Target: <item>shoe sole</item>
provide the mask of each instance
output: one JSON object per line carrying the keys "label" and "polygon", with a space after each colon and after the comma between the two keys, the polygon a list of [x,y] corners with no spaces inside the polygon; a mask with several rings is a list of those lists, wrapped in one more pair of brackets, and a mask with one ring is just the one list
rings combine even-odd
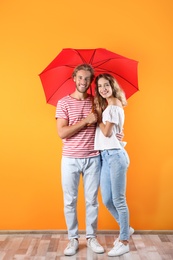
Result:
{"label": "shoe sole", "polygon": [[125,252],[123,253],[119,254],[115,254],[109,255],[108,253],[108,256],[113,257],[120,256],[125,254],[129,252],[131,250]]}
{"label": "shoe sole", "polygon": [[87,247],[93,251],[94,253],[101,254],[105,252],[104,250],[102,251],[97,251],[93,250],[91,246],[87,245]]}

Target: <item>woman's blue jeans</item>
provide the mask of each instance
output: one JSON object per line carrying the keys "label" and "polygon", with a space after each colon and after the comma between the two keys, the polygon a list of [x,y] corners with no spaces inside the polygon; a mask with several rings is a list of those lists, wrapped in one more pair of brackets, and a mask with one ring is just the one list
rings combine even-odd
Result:
{"label": "woman's blue jeans", "polygon": [[102,197],[102,200],[104,204],[113,216],[119,225],[120,229],[120,240],[129,240],[129,214],[128,207],[126,201],[126,175],[129,164],[129,158],[127,152],[123,149],[111,149],[109,150],[105,150],[101,152],[102,165],[101,170],[101,180],[100,184]]}

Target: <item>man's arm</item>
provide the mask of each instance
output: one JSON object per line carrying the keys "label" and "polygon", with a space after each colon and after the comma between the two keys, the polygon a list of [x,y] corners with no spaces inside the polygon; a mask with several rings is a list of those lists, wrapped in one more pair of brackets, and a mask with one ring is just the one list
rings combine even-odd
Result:
{"label": "man's arm", "polygon": [[90,113],[88,116],[75,124],[70,126],[68,124],[68,120],[60,118],[57,119],[57,130],[58,134],[61,139],[68,138],[69,138],[81,130],[82,128],[87,127],[92,124],[97,122],[97,114],[95,113]]}

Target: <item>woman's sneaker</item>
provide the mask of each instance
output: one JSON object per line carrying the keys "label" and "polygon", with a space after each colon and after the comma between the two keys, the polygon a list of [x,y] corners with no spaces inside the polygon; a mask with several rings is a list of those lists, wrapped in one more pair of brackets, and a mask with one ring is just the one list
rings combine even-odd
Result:
{"label": "woman's sneaker", "polygon": [[132,227],[129,227],[129,236],[131,236],[135,231]]}
{"label": "woman's sneaker", "polygon": [[77,251],[79,247],[79,243],[78,240],[73,238],[74,239],[71,239],[64,251],[64,255],[71,256],[75,254],[76,254]]}
{"label": "woman's sneaker", "polygon": [[[131,227],[129,227],[129,237],[133,234],[135,230]],[[120,237],[118,235],[118,238],[114,241],[113,245],[115,246],[117,242],[118,244]]]}
{"label": "woman's sneaker", "polygon": [[113,256],[111,257],[115,256],[119,256],[124,254],[128,252],[129,252],[129,244],[126,245],[121,242],[117,242],[115,246],[108,252],[108,256]]}

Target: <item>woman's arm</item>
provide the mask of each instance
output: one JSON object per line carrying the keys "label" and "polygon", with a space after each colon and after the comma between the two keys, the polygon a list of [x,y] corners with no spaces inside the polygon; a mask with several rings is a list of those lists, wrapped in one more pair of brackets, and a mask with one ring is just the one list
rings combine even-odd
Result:
{"label": "woman's arm", "polygon": [[98,124],[102,132],[106,137],[110,137],[112,134],[114,123],[109,122],[107,121],[105,125],[103,122],[101,122]]}

